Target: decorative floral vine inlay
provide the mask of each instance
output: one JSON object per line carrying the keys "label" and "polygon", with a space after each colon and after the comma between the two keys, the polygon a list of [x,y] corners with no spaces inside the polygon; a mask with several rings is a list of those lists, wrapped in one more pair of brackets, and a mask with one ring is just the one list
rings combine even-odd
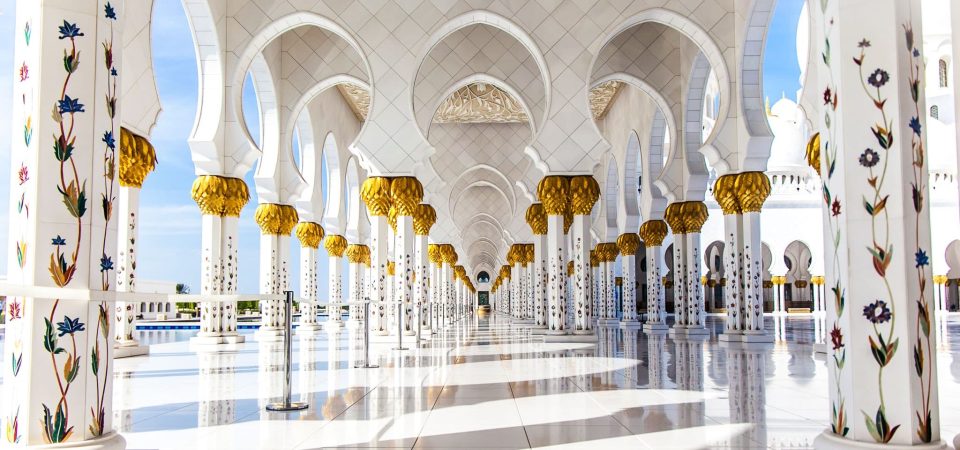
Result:
{"label": "decorative floral vine inlay", "polygon": [[863,308],[863,316],[872,324],[873,334],[868,339],[872,355],[878,365],[877,382],[879,404],[875,413],[861,410],[869,433],[877,443],[889,443],[901,425],[889,423],[886,413],[884,371],[893,359],[899,346],[899,338],[895,336],[895,325],[897,317],[893,293],[888,273],[894,251],[891,236],[889,212],[886,206],[890,196],[886,189],[888,170],[895,137],[893,121],[886,111],[887,97],[884,89],[890,80],[889,71],[878,67],[868,74],[865,68],[867,50],[871,48],[870,40],[862,39],[857,45],[861,53],[852,60],[858,66],[863,92],[871,101],[878,114],[877,120],[870,130],[876,141],[877,149],[867,148],[858,156],[858,163],[868,171],[867,183],[872,195],[863,197],[863,208],[870,218],[872,246],[866,250],[871,254],[872,265],[886,292],[886,298],[877,299]]}
{"label": "decorative floral vine inlay", "polygon": [[[829,70],[828,82],[823,94],[824,108],[824,124],[826,128],[823,142],[821,166],[823,197],[826,209],[830,212],[828,216],[828,229],[832,251],[831,267],[833,276],[833,284],[831,288],[836,316],[833,320],[831,335],[832,346],[830,362],[833,366],[834,385],[836,389],[831,407],[831,432],[844,437],[849,433],[848,416],[845,405],[845,399],[841,381],[845,366],[846,356],[841,320],[845,312],[845,301],[846,289],[844,284],[840,253],[843,247],[840,223],[842,211],[841,204],[838,198],[833,198],[831,189],[838,181],[834,176],[840,148],[837,130],[834,125],[839,99],[833,71]],[[826,17],[830,0],[821,0],[821,7],[824,41],[821,58],[825,66],[830,70],[832,61],[831,40],[834,22]]]}
{"label": "decorative floral vine inlay", "polygon": [[913,178],[911,188],[915,217],[915,261],[916,279],[919,290],[917,320],[919,331],[917,341],[914,345],[914,357],[915,369],[920,387],[922,400],[920,409],[915,412],[918,423],[917,435],[922,442],[930,443],[933,439],[931,404],[931,395],[933,380],[931,325],[931,309],[926,297],[926,267],[930,262],[927,253],[921,247],[920,234],[922,213],[925,205],[923,194],[927,189],[924,184],[925,156],[921,123],[920,97],[923,59],[919,50],[915,45],[912,23],[903,24],[906,49],[911,55],[909,82],[914,115],[910,119],[909,126],[912,130],[911,141],[912,170]]}

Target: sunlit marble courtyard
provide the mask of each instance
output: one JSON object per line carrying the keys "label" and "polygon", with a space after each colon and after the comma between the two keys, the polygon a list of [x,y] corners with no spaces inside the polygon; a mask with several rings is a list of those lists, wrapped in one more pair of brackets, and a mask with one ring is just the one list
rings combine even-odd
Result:
{"label": "sunlit marble courtyard", "polygon": [[[809,315],[767,317],[766,326],[788,340],[767,344],[720,343],[715,336],[722,330],[722,318],[708,317],[711,337],[685,339],[614,328],[599,328],[599,344],[546,343],[501,315],[462,321],[418,347],[407,341],[408,351],[395,351],[391,343],[373,344],[371,358],[380,368],[358,369],[353,366],[363,362],[359,335],[347,329],[306,339],[294,339],[293,397],[310,405],[305,412],[269,413],[263,407],[283,395],[282,344],[249,340],[230,351],[198,352],[188,344],[189,330],[140,331],[140,341],[150,344],[151,355],[116,360],[114,423],[132,449],[377,447],[384,448],[640,448],[663,449],[724,448],[812,448],[814,438],[829,424],[825,356],[814,352],[817,319]],[[952,315],[940,322],[938,356],[942,399],[960,398],[960,316]],[[960,433],[960,412],[948,399],[941,406],[944,437]]]}

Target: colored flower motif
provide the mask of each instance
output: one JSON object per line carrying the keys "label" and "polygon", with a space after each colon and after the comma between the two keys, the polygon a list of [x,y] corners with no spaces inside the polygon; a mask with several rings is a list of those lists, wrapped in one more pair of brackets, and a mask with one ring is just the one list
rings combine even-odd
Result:
{"label": "colored flower motif", "polygon": [[68,22],[64,19],[63,25],[59,26],[59,30],[60,34],[59,39],[66,39],[70,38],[81,37],[85,35],[82,33],[77,25]]}
{"label": "colored flower motif", "polygon": [[23,62],[19,70],[19,74],[20,80],[21,82],[26,81],[29,77],[29,69],[26,63],[27,62]]}
{"label": "colored flower motif", "polygon": [[864,317],[875,324],[883,323],[889,321],[892,316],[891,312],[886,303],[882,300],[879,300],[864,307],[863,312]]}
{"label": "colored flower motif", "polygon": [[829,87],[824,91],[823,95],[824,103],[825,105],[829,105],[832,101],[833,93],[832,95],[832,91]]}
{"label": "colored flower motif", "polygon": [[80,321],[79,317],[75,319],[72,319],[67,316],[64,316],[64,322],[57,322],[57,329],[59,332],[59,337],[62,337],[68,334],[72,335],[77,332],[84,331],[85,329],[85,324]]}
{"label": "colored flower motif", "polygon": [[8,314],[9,320],[19,319],[22,318],[22,307],[20,302],[15,299],[10,302],[8,310],[9,310]]}
{"label": "colored flower motif", "polygon": [[106,131],[103,136],[102,140],[110,149],[114,149],[115,150],[116,141],[112,131]]}
{"label": "colored flower motif", "polygon": [[60,115],[67,113],[80,113],[85,112],[84,105],[79,103],[79,99],[75,99],[65,94],[63,100],[58,100],[58,106]]}
{"label": "colored flower motif", "polygon": [[838,350],[844,347],[842,331],[840,330],[835,323],[830,333],[831,340],[833,348],[833,350]]}
{"label": "colored flower motif", "polygon": [[835,199],[832,204],[831,207],[831,211],[833,216],[837,216],[841,214],[841,205],[839,201],[840,200]]}
{"label": "colored flower motif", "polygon": [[26,45],[29,46],[32,32],[30,22],[26,22],[24,26],[24,36]]}
{"label": "colored flower motif", "polygon": [[22,185],[29,181],[29,171],[27,167],[26,166],[22,164],[20,169],[18,171],[18,175],[19,185],[23,186]]}
{"label": "colored flower motif", "polygon": [[866,39],[862,39],[858,44],[858,48],[862,48],[861,49],[865,48],[869,48],[871,45],[870,41]]}
{"label": "colored flower motif", "polygon": [[66,245],[66,240],[59,235],[57,237],[52,239],[52,244],[50,245],[59,246]]}
{"label": "colored flower motif", "polygon": [[915,253],[916,266],[914,267],[919,268],[925,266],[929,264],[929,257],[924,250],[920,249]]}
{"label": "colored flower motif", "polygon": [[874,87],[879,88],[883,86],[888,82],[890,78],[888,73],[882,69],[878,69],[868,77],[867,82]]}
{"label": "colored flower motif", "polygon": [[909,126],[914,132],[917,136],[921,136],[922,127],[921,123],[917,117],[912,117],[910,121]]}
{"label": "colored flower motif", "polygon": [[118,76],[118,73],[115,67],[113,68],[111,68],[111,75],[115,77]]}
{"label": "colored flower motif", "polygon": [[111,258],[105,255],[103,255],[100,261],[101,272],[106,272],[104,271],[112,270],[114,267],[113,263]]}
{"label": "colored flower motif", "polygon": [[109,2],[107,2],[104,9],[105,9],[105,16],[107,19],[111,19],[116,20],[117,18],[115,10]]}
{"label": "colored flower motif", "polygon": [[859,162],[861,165],[868,168],[873,167],[880,161],[880,157],[878,153],[873,150],[868,148],[860,155]]}

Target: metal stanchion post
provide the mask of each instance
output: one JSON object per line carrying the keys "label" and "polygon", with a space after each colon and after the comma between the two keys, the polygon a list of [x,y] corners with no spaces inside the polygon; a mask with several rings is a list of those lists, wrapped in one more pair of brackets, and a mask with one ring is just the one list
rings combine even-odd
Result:
{"label": "metal stanchion post", "polygon": [[403,347],[403,318],[405,317],[403,309],[403,302],[397,301],[397,316],[398,346],[393,349],[399,351],[408,350],[408,348]]}
{"label": "metal stanchion post", "polygon": [[284,353],[284,396],[282,402],[271,403],[266,406],[266,410],[279,412],[305,410],[309,405],[304,402],[292,402],[291,399],[292,390],[291,386],[292,370],[292,342],[291,338],[292,326],[292,313],[293,291],[285,291],[286,297],[285,310]]}
{"label": "metal stanchion post", "polygon": [[363,326],[364,346],[364,361],[363,365],[355,365],[354,368],[377,368],[380,366],[370,363],[369,338],[369,314],[370,302],[369,298],[366,298],[363,303],[364,311],[362,328]]}

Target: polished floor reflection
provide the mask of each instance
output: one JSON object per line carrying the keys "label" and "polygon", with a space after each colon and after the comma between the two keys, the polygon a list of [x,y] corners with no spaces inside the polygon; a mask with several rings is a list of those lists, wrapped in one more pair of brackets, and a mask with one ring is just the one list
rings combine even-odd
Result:
{"label": "polished floor reflection", "polygon": [[[347,329],[309,339],[295,338],[293,376],[294,400],[310,402],[309,410],[295,413],[265,412],[265,404],[278,400],[283,392],[283,352],[280,344],[249,341],[230,352],[195,352],[185,340],[154,344],[150,356],[117,360],[114,426],[125,434],[130,448],[317,448],[342,447],[435,448],[808,448],[828,423],[826,370],[822,355],[815,354],[813,343],[823,329],[812,316],[768,318],[768,324],[784,340],[764,345],[718,343],[716,333],[722,330],[722,318],[708,319],[714,335],[697,339],[674,339],[664,335],[601,327],[597,345],[546,343],[504,317],[495,316],[457,325],[417,349],[395,351],[396,343],[373,344],[371,356],[375,369],[353,369],[363,358],[357,333]],[[940,323],[939,373],[942,399],[960,398],[960,316],[953,316]],[[960,412],[948,401],[941,401],[943,436],[949,440],[960,431]],[[166,340],[157,334],[154,343]]]}

